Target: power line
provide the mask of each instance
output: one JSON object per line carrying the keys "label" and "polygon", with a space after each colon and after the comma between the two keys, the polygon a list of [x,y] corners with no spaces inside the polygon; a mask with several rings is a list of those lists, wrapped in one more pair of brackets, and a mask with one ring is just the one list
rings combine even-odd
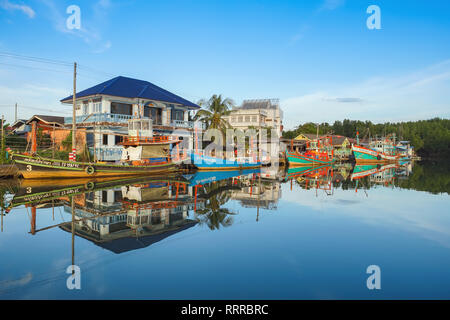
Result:
{"label": "power line", "polygon": [[[30,62],[34,62],[43,63],[68,67],[72,67],[73,63],[65,61],[49,59],[47,58],[43,58],[32,56],[23,55],[0,51],[0,57],[16,59]],[[20,65],[1,62],[0,64],[3,65],[9,66],[26,68],[30,68],[38,70],[55,72],[68,73],[73,73],[69,70],[65,70],[42,68],[34,66],[24,66]],[[113,74],[96,69],[88,66],[82,65],[77,65],[88,73],[110,77],[114,76]],[[99,78],[94,78],[83,73],[80,76],[96,80]]]}
{"label": "power line", "polygon": [[[33,106],[26,106],[18,104],[18,105],[19,108],[23,108],[33,110],[45,111],[47,112],[60,113],[67,114],[71,112],[68,110],[53,110],[45,108]],[[12,105],[0,105],[0,108],[14,107],[14,104],[10,104]]]}
{"label": "power line", "polygon": [[37,70],[55,72],[66,73],[68,74],[72,72],[68,71],[62,70],[43,68],[26,65],[9,64],[9,63],[0,62],[0,65],[4,65],[9,66],[22,68],[29,69],[33,69]]}
{"label": "power line", "polygon": [[79,69],[83,69],[87,71],[89,71],[89,70],[94,73],[102,74],[107,76],[110,77],[114,76],[113,74],[106,72],[90,67],[82,65],[80,65],[78,64]]}
{"label": "power line", "polygon": [[69,62],[56,60],[45,58],[36,57],[23,55],[5,52],[0,52],[0,56],[17,59],[30,61],[46,63],[62,65],[67,66],[72,66],[73,63]]}

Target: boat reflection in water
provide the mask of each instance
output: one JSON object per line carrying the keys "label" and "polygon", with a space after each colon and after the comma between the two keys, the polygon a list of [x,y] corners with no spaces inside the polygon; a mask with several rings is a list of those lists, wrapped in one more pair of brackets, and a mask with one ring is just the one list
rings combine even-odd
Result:
{"label": "boat reflection in water", "polygon": [[355,165],[355,166],[351,175],[351,180],[353,181],[362,179],[368,177],[370,182],[373,184],[393,185],[395,177],[408,176],[412,168],[410,163],[401,164],[391,163],[393,164],[382,165]]}
{"label": "boat reflection in water", "polygon": [[[328,288],[340,298],[371,298],[366,291],[364,278],[361,286],[361,274],[376,252],[376,261],[392,261],[400,276],[404,276],[405,265],[414,267],[406,278],[422,273],[427,277],[413,295],[418,298],[446,297],[443,291],[434,291],[448,272],[448,217],[445,210],[450,192],[448,183],[450,166],[423,163],[409,164],[340,165],[289,168],[283,172],[275,169],[209,172],[205,171],[159,177],[86,180],[15,180],[3,188],[7,205],[1,217],[2,256],[7,263],[0,282],[9,283],[0,288],[1,297],[21,298],[30,296],[39,298],[46,293],[55,292],[49,297],[78,298],[184,298],[201,297],[227,298],[218,288],[244,299],[250,294],[266,293],[262,298],[314,298],[319,289],[328,295]],[[66,284],[70,251],[72,255],[71,265],[78,265],[89,279],[79,293],[58,290]],[[337,282],[325,281],[323,287],[317,287],[317,279],[323,279],[323,261],[332,257],[337,265],[327,279],[345,279]],[[400,280],[384,297],[390,298],[399,292],[398,298],[412,297],[410,285],[403,291],[404,280]],[[255,262],[263,262],[269,281],[261,282],[260,274],[255,272]],[[271,283],[280,283],[292,294],[280,295],[279,286],[272,287]],[[360,293],[351,288],[346,292],[349,278],[361,288]],[[151,285],[140,276],[146,272],[159,275],[151,279]],[[34,277],[25,284],[17,284],[29,271]],[[185,273],[167,272],[180,265],[186,266]],[[437,257],[444,263],[431,267],[427,262]],[[298,278],[300,268],[311,281],[304,284],[305,277]],[[131,266],[135,272],[123,272],[125,266]],[[406,261],[400,251],[415,259]],[[298,287],[306,284],[305,292],[298,292]],[[109,289],[98,293],[100,285]],[[422,288],[432,289],[423,295]],[[226,281],[216,274],[225,274]],[[211,266],[210,272],[201,266]],[[264,286],[252,287],[255,282]],[[386,242],[377,241],[385,236]]]}
{"label": "boat reflection in water", "polygon": [[[145,247],[199,224],[205,224],[211,229],[217,229],[221,226],[228,226],[232,224],[231,216],[235,214],[222,206],[231,199],[234,191],[240,191],[249,187],[249,181],[255,185],[259,170],[244,170],[239,171],[199,172],[193,174],[125,179],[69,180],[64,179],[52,180],[22,180],[16,188],[15,193],[6,210],[8,214],[14,207],[23,206],[31,209],[31,235],[56,227],[88,240],[101,247],[116,253],[121,253]],[[37,209],[62,206],[65,213],[72,215],[72,221],[36,229]]]}
{"label": "boat reflection in water", "polygon": [[[23,205],[31,209],[31,234],[57,227],[67,232],[71,232],[115,253],[120,253],[145,247],[198,224],[205,225],[212,230],[232,225],[234,212],[224,206],[228,201],[235,200],[243,207],[256,209],[258,221],[259,209],[275,210],[282,194],[281,182],[290,182],[291,191],[294,183],[306,190],[324,191],[329,196],[333,195],[334,188],[340,186],[344,189],[367,189],[373,185],[382,184],[386,186],[393,184],[396,177],[408,176],[412,166],[408,163],[403,165],[396,164],[378,165],[339,165],[289,168],[286,172],[268,168],[263,171],[258,169],[209,172],[200,171],[190,174],[155,177],[117,179],[112,178],[92,180],[79,179],[75,180],[23,180],[15,187],[14,196],[6,209],[7,214],[12,208]],[[36,210],[41,208],[58,207],[64,207],[64,212],[72,215],[72,221],[37,229],[36,224]]]}
{"label": "boat reflection in water", "polygon": [[316,195],[319,190],[323,190],[328,195],[332,195],[335,188],[340,187],[343,189],[357,189],[358,185],[367,188],[381,184],[385,186],[393,186],[396,179],[403,179],[409,176],[412,170],[412,164],[409,162],[405,163],[395,163],[383,165],[379,164],[369,165],[364,165],[338,164],[330,166],[322,166],[300,167],[289,168],[286,177],[286,181],[290,181],[292,191],[294,181],[304,190],[316,189]]}

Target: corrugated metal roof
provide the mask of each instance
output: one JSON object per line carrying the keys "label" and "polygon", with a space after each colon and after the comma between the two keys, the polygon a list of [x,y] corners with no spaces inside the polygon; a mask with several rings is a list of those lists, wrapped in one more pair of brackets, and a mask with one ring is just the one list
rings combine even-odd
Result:
{"label": "corrugated metal roof", "polygon": [[26,123],[26,124],[30,124],[32,121],[36,119],[39,120],[48,124],[52,124],[54,123],[60,125],[64,125],[64,117],[57,116],[41,115],[33,115]]}
{"label": "corrugated metal roof", "polygon": [[[184,105],[185,106],[196,108],[200,108],[198,105],[191,102],[151,83],[146,81],[120,76],[109,80],[87,89],[77,93],[76,95],[77,99],[80,98],[95,95],[102,95],[100,94],[129,98],[137,98],[148,99],[165,102]],[[73,99],[71,95],[61,100],[61,102],[69,102]]]}

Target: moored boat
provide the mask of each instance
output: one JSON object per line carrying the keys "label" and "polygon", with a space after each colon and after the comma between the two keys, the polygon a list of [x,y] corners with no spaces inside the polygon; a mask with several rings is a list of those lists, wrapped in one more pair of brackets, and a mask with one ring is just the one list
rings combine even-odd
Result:
{"label": "moored boat", "polygon": [[311,166],[330,165],[334,160],[333,152],[333,148],[331,142],[332,137],[322,137],[312,141],[306,143],[306,152],[300,153],[296,151],[291,150],[287,150],[286,155],[290,166]]}
{"label": "moored boat", "polygon": [[252,157],[230,158],[232,159],[209,156],[197,153],[192,153],[191,158],[192,164],[194,164],[198,170],[210,170],[214,171],[219,170],[238,170],[260,168],[261,166],[261,161],[257,159],[253,159]]}
{"label": "moored boat", "polygon": [[[171,160],[170,153],[170,149],[171,145],[179,143],[178,138],[170,136],[153,136],[152,132],[151,119],[134,119],[129,121],[129,135],[124,137],[122,154],[122,158],[118,163],[88,162],[69,161],[57,159],[43,158],[36,154],[36,150],[32,150],[32,154],[12,154],[12,159],[18,168],[20,176],[26,179],[49,178],[89,178],[113,176],[158,174],[175,171],[178,166]],[[136,130],[137,126],[146,130]]]}
{"label": "moored boat", "polygon": [[364,146],[359,144],[359,138],[357,138],[357,145],[352,145],[352,149],[356,163],[368,163],[366,164],[375,163],[397,162],[400,158],[400,154],[396,151],[395,142],[388,137],[387,138],[377,139],[371,141]]}

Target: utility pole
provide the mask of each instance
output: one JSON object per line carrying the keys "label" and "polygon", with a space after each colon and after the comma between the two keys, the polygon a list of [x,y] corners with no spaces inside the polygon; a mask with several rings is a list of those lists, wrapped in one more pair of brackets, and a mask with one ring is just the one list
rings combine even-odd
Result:
{"label": "utility pole", "polygon": [[2,114],[1,125],[1,164],[5,164],[4,163],[6,159],[5,145],[4,132],[4,117]]}
{"label": "utility pole", "polygon": [[17,116],[18,106],[16,102],[15,107],[15,122],[17,122]]}
{"label": "utility pole", "polygon": [[53,124],[53,128],[52,141],[52,157],[54,160],[55,146],[55,124]]}
{"label": "utility pole", "polygon": [[[71,201],[71,211],[72,215],[71,228],[71,240],[72,262],[72,266],[75,265],[75,201],[74,196],[72,196]],[[75,271],[72,267],[72,276],[75,272]]]}
{"label": "utility pole", "polygon": [[72,161],[76,161],[76,74],[77,64],[78,63],[74,62],[74,66],[73,83],[73,114],[72,133]]}
{"label": "utility pole", "polygon": [[94,162],[97,162],[97,157],[96,152],[97,154],[96,147],[96,124],[94,120],[93,135],[93,142],[94,158]]}

